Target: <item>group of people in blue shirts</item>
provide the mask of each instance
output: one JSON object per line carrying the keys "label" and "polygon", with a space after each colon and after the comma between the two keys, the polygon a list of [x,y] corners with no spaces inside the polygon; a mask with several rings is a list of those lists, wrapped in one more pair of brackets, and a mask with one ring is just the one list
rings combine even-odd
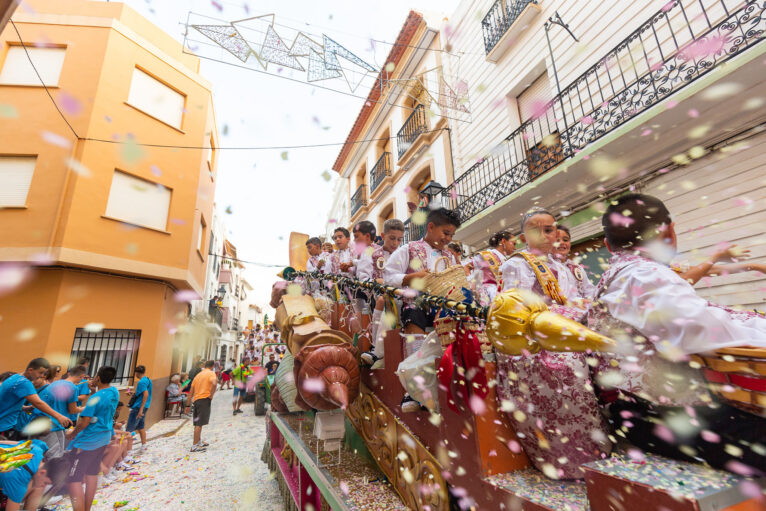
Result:
{"label": "group of people in blue shirts", "polygon": [[[119,391],[111,385],[118,371],[112,366],[101,366],[91,381],[87,380],[87,361],[82,361],[68,371],[64,378],[36,389],[33,382],[42,378],[50,366],[46,359],[38,358],[31,361],[23,373],[6,375],[0,386],[0,447],[15,446],[31,438],[33,458],[27,464],[6,473],[0,473],[0,489],[7,498],[6,511],[17,511],[23,504],[25,509],[37,509],[44,492],[46,496],[65,492],[69,494],[74,511],[89,511],[96,492],[106,449],[115,435],[114,418],[119,402]],[[143,426],[143,416],[150,403],[151,390],[139,392],[136,388],[137,405],[146,405],[136,416],[135,425]],[[25,403],[32,407],[31,414],[24,410]]]}

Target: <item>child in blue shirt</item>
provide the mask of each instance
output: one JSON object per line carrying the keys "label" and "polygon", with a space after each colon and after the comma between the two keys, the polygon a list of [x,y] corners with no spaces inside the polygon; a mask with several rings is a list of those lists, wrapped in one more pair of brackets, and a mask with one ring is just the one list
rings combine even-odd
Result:
{"label": "child in blue shirt", "polygon": [[[68,488],[73,511],[89,511],[91,507],[98,485],[98,478],[105,449],[110,442],[113,434],[113,419],[119,400],[119,394],[116,388],[109,386],[116,375],[116,368],[109,366],[100,367],[95,380],[97,391],[89,399],[80,415],[76,426],[69,436],[72,439],[67,448],[74,453],[68,480]],[[83,492],[83,481],[86,487]]]}
{"label": "child in blue shirt", "polygon": [[[83,366],[77,366],[68,372],[66,379],[54,381],[39,392],[39,397],[53,409],[63,415],[76,418],[83,408],[78,406],[78,392],[77,387],[85,375],[87,369]],[[49,417],[51,421],[51,430],[40,438],[49,448],[45,457],[46,461],[63,456],[65,449],[65,428],[54,418],[36,409],[32,414],[31,419],[35,420],[41,417]]]}
{"label": "child in blue shirt", "polygon": [[134,392],[134,398],[131,399],[132,404],[128,403],[131,408],[126,428],[127,432],[138,431],[141,441],[141,450],[146,446],[145,415],[150,406],[152,397],[152,382],[150,378],[146,376],[146,369],[142,364],[135,367],[134,378],[137,382]]}
{"label": "child in blue shirt", "polygon": [[40,398],[32,382],[40,378],[44,377],[50,366],[49,362],[42,357],[31,360],[24,372],[19,374],[14,374],[5,379],[0,386],[0,439],[17,440],[22,438],[21,431],[17,429],[22,408],[25,399],[35,408],[55,419],[65,428],[70,426],[72,422],[69,418],[54,410]]}

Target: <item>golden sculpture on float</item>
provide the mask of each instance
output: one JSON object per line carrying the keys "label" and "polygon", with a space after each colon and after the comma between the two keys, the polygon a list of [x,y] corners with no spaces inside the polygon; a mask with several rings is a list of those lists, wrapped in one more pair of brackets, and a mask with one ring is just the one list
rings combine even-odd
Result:
{"label": "golden sculpture on float", "polygon": [[486,322],[486,332],[493,345],[499,352],[509,355],[520,355],[524,352],[536,353],[543,349],[556,352],[616,351],[618,345],[615,341],[557,313],[551,311],[541,298],[532,292],[516,289],[511,289],[496,296],[489,309]]}

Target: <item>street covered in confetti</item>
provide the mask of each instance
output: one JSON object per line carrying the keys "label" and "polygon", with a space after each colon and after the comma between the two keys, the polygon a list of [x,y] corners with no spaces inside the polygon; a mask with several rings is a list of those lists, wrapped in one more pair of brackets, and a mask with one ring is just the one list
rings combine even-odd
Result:
{"label": "street covered in confetti", "polygon": [[181,510],[392,511],[766,511],[766,0],[412,0],[311,2],[307,0],[0,0],[0,511]]}

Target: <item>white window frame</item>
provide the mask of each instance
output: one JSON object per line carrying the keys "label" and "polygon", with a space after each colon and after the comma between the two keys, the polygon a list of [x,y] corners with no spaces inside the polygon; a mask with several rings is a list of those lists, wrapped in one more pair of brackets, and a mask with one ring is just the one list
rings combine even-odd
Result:
{"label": "white window frame", "polygon": [[[167,125],[181,131],[183,124],[186,102],[186,95],[143,69],[139,67],[134,67],[126,104]],[[164,101],[175,101],[180,103],[176,105],[164,105]],[[170,93],[164,100],[158,101],[162,94]]]}
{"label": "white window frame", "polygon": [[[46,87],[57,87],[60,79],[66,55],[66,47],[25,47],[21,45],[11,44],[8,47],[0,69],[0,85],[43,87],[43,83]],[[34,67],[30,64],[27,52],[34,63]],[[43,82],[37,77],[36,68]]]}
{"label": "white window frame", "polygon": [[30,189],[36,165],[37,156],[22,156],[0,155],[0,208],[25,208],[27,204]]}

